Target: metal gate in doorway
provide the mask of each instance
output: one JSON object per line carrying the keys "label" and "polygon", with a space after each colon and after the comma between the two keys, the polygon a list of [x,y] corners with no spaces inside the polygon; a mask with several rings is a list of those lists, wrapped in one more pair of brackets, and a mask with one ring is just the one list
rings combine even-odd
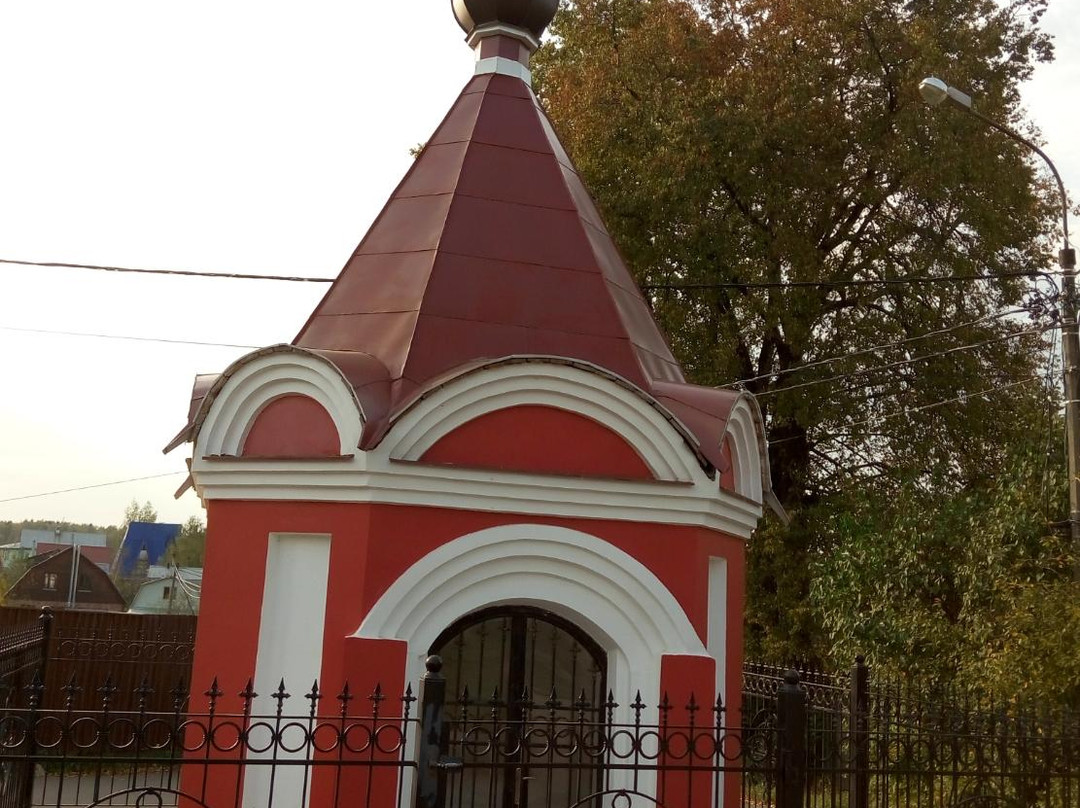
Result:
{"label": "metal gate in doorway", "polygon": [[431,653],[442,658],[446,685],[444,749],[463,766],[446,796],[448,808],[545,808],[549,806],[568,806],[602,789],[603,760],[590,756],[584,747],[561,756],[561,766],[551,766],[543,751],[557,740],[546,728],[535,726],[538,719],[548,727],[595,726],[603,723],[606,698],[606,655],[600,645],[573,623],[544,610],[519,606],[488,609],[468,616],[447,629],[432,646]]}

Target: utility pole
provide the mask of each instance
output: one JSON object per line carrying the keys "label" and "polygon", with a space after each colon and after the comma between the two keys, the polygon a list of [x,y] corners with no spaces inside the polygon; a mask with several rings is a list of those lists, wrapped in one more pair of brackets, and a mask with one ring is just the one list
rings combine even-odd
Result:
{"label": "utility pole", "polygon": [[1069,521],[1071,544],[1074,555],[1073,578],[1080,583],[1080,332],[1077,319],[1076,276],[1076,250],[1071,246],[1069,231],[1069,200],[1063,181],[1055,165],[1041,148],[1015,131],[975,110],[970,96],[940,80],[932,77],[923,80],[919,86],[919,91],[926,102],[935,107],[946,101],[964,111],[1038,155],[1048,166],[1056,182],[1059,194],[1063,237],[1063,245],[1059,252],[1059,266],[1062,272],[1062,288],[1059,303],[1065,402],[1066,441],[1069,481]]}

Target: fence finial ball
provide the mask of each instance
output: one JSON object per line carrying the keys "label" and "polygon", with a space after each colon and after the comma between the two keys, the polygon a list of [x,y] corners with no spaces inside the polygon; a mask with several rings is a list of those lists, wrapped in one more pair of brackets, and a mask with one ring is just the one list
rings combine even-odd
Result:
{"label": "fence finial ball", "polygon": [[440,655],[431,655],[426,658],[425,664],[426,670],[430,673],[435,674],[439,674],[443,667],[443,661]]}
{"label": "fence finial ball", "polygon": [[452,8],[457,21],[467,35],[471,35],[475,29],[488,25],[506,25],[524,29],[538,40],[554,17],[559,7],[559,0],[452,0]]}

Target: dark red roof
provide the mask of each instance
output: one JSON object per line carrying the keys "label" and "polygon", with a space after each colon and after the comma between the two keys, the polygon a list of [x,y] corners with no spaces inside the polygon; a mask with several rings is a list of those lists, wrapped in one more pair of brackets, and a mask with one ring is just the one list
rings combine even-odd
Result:
{"label": "dark red roof", "polygon": [[[743,393],[688,385],[579,176],[530,87],[516,76],[493,73],[472,78],[292,345],[317,354],[337,366],[355,390],[366,417],[361,449],[376,446],[395,416],[422,393],[470,369],[495,362],[545,357],[587,363],[623,378],[674,416],[701,459],[721,471],[727,464],[721,445],[731,410]],[[188,425],[168,448],[194,437],[216,392],[238,366],[267,351],[291,350],[289,346],[275,346],[245,357],[218,378],[199,378]]]}
{"label": "dark red roof", "polygon": [[500,74],[474,77],[463,92],[336,281],[295,340],[297,346],[320,351],[362,351],[380,360],[390,372],[392,408],[435,378],[472,361],[520,355],[549,355],[585,360],[612,371],[647,389],[651,380],[683,381],[682,374],[577,174],[534,95],[523,81]]}
{"label": "dark red roof", "polygon": [[[79,549],[84,558],[89,560],[96,565],[111,565],[113,560],[115,553],[111,548],[80,545]],[[66,549],[71,546],[63,544],[38,542],[37,551],[38,555],[42,555]]]}

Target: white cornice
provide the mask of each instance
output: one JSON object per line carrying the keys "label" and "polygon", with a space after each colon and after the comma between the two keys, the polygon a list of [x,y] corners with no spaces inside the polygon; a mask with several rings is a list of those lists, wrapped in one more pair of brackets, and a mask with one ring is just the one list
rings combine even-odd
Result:
{"label": "white cornice", "polygon": [[203,500],[309,501],[405,505],[570,518],[587,518],[704,527],[749,539],[763,513],[760,505],[716,487],[716,483],[673,483],[569,477],[453,468],[398,461],[379,469],[365,468],[367,457],[359,454],[345,469],[340,462],[299,462],[214,459],[194,462],[196,489]]}

